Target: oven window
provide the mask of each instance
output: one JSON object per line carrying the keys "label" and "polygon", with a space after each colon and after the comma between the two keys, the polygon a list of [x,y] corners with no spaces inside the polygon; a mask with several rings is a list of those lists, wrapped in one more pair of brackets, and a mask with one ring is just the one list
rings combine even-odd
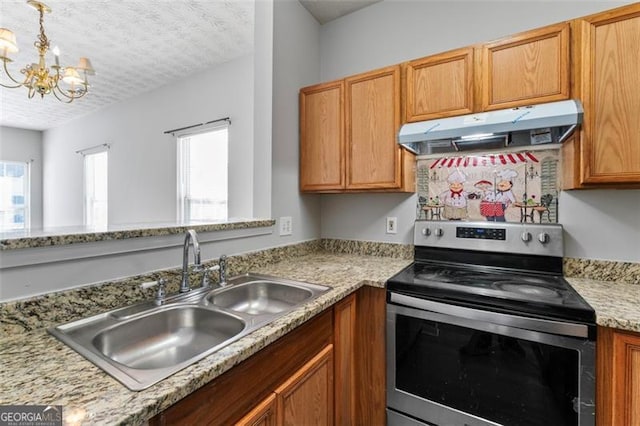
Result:
{"label": "oven window", "polygon": [[578,416],[573,404],[578,398],[579,353],[573,350],[432,321],[396,315],[396,388],[420,397],[488,420],[507,425],[578,425]]}

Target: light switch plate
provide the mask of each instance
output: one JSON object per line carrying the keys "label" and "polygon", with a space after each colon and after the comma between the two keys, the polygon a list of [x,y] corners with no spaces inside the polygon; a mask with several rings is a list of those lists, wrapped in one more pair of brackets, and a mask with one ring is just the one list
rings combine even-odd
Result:
{"label": "light switch plate", "polygon": [[391,234],[397,234],[397,217],[387,217],[386,220],[386,233]]}
{"label": "light switch plate", "polygon": [[292,235],[292,217],[288,216],[286,217],[280,217],[279,220],[280,228],[279,235],[281,236]]}

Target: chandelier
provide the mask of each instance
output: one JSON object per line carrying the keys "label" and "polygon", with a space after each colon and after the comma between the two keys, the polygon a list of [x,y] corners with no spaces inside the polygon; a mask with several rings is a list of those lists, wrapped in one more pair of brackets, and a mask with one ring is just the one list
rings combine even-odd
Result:
{"label": "chandelier", "polygon": [[45,56],[50,47],[50,42],[45,33],[43,22],[44,13],[50,13],[51,9],[47,5],[35,0],[27,0],[28,4],[39,12],[40,33],[34,45],[39,55],[39,62],[27,65],[19,71],[25,76],[21,81],[13,77],[8,70],[8,63],[14,62],[9,58],[9,54],[18,52],[15,35],[10,29],[0,28],[0,58],[3,62],[4,73],[15,85],[0,82],[0,86],[7,88],[15,88],[24,87],[28,89],[28,97],[32,99],[37,92],[43,99],[45,95],[52,94],[60,101],[69,103],[86,95],[89,89],[87,76],[96,74],[88,58],[80,58],[79,64],[75,67],[61,67],[59,63],[59,51],[57,46],[52,49],[55,59],[55,64],[48,67],[45,60]]}

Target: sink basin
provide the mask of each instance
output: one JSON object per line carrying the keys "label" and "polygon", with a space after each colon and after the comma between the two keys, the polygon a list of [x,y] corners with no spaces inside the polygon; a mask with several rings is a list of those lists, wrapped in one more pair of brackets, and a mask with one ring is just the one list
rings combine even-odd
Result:
{"label": "sink basin", "polygon": [[218,346],[241,332],[245,327],[245,321],[224,313],[195,306],[180,306],[165,309],[121,324],[97,334],[92,342],[94,347],[107,358],[133,369],[156,369],[174,366],[194,358],[213,347]]}
{"label": "sink basin", "polygon": [[163,305],[158,306],[149,301],[107,312],[87,318],[50,328],[50,333],[132,390],[142,390],[219,350],[293,310],[299,305],[309,301],[328,291],[328,287],[265,276],[247,274],[230,279],[227,286],[215,289],[203,288],[167,297]]}
{"label": "sink basin", "polygon": [[211,294],[207,296],[206,301],[216,306],[235,311],[256,315],[280,313],[289,310],[294,306],[311,298],[315,294],[309,289],[271,281],[259,280],[236,285]]}

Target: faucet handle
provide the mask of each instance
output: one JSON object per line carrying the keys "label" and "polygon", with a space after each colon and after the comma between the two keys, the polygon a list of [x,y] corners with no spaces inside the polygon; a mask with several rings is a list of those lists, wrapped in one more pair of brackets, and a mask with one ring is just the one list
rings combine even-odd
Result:
{"label": "faucet handle", "polygon": [[163,278],[161,278],[156,281],[151,281],[143,283],[139,287],[143,289],[147,289],[153,287],[157,285],[158,287],[154,301],[156,305],[160,305],[164,302],[165,294],[166,294],[165,290],[166,280]]}
{"label": "faucet handle", "polygon": [[220,265],[216,265],[206,268],[202,268],[199,272],[201,271],[203,274],[201,282],[201,287],[207,287],[210,285],[209,278],[209,272],[215,271],[220,269]]}

